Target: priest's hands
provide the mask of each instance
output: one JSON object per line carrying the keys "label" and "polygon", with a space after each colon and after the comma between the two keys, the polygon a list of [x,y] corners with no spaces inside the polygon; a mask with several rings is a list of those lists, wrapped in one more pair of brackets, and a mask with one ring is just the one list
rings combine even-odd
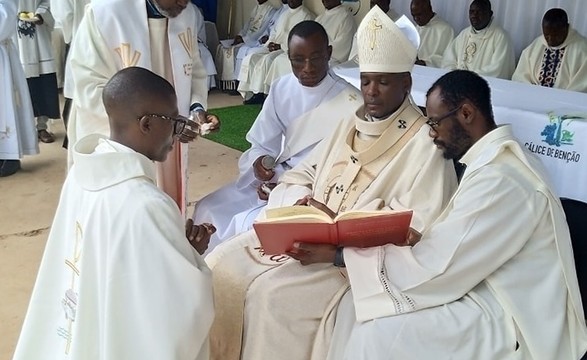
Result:
{"label": "priest's hands", "polygon": [[198,225],[194,225],[193,220],[189,218],[186,222],[186,236],[189,242],[196,251],[201,255],[207,250],[212,233],[213,235],[216,231],[216,228],[211,224],[205,223]]}
{"label": "priest's hands", "polygon": [[286,252],[287,255],[301,262],[301,265],[308,265],[318,263],[326,263],[333,264],[335,259],[336,251],[337,247],[335,245],[327,244],[294,243],[294,248],[290,251]]}
{"label": "priest's hands", "polygon": [[267,49],[271,52],[282,49],[281,48],[281,45],[277,43],[271,42],[267,45]]}
{"label": "priest's hands", "polygon": [[37,14],[35,14],[35,16],[36,20],[32,21],[33,24],[37,26],[40,25],[44,24],[44,20],[41,15]]}
{"label": "priest's hands", "polygon": [[268,35],[266,35],[262,36],[259,40],[260,45],[261,44],[265,44],[268,41],[269,37]]}
{"label": "priest's hands", "polygon": [[262,164],[262,160],[265,156],[266,155],[261,155],[263,156],[259,156],[254,162],[253,165],[253,169],[255,178],[261,181],[268,181],[272,179],[275,174],[274,170],[265,168]]}
{"label": "priest's hands", "polygon": [[311,206],[316,208],[324,212],[329,216],[334,219],[335,218],[337,214],[330,209],[324,204],[316,200],[312,197],[308,195],[298,200],[294,205]]}
{"label": "priest's hands", "polygon": [[199,135],[205,135],[210,132],[219,130],[220,126],[220,120],[216,115],[208,113],[204,111],[193,111],[191,117],[195,120],[187,120],[187,123],[183,130],[178,136],[179,141],[185,143],[191,142]]}

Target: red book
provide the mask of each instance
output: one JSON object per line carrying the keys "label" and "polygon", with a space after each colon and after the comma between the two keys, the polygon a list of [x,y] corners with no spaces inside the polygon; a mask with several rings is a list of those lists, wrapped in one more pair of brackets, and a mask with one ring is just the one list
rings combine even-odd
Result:
{"label": "red book", "polygon": [[401,245],[405,244],[412,216],[412,210],[392,211],[388,210],[374,211],[351,211],[342,213],[333,219],[320,210],[310,206],[291,206],[266,210],[266,219],[254,223],[253,227],[266,254],[282,254],[292,249],[295,242],[330,244],[338,246],[364,248],[392,244]]}

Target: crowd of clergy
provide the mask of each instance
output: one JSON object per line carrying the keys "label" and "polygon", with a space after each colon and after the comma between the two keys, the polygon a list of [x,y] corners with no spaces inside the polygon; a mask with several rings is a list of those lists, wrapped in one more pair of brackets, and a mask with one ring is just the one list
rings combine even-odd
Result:
{"label": "crowd of clergy", "polygon": [[[300,0],[258,0],[241,31],[209,49],[203,13],[189,0],[0,0],[0,90],[0,177],[18,172],[21,156],[39,153],[38,141],[54,142],[47,120],[61,118],[57,90],[63,86],[68,171],[14,355],[14,360],[49,359],[306,360],[463,359],[580,359],[587,351],[587,330],[568,226],[559,197],[553,191],[540,161],[515,139],[510,125],[496,125],[491,104],[491,90],[485,76],[587,93],[587,39],[573,29],[563,8],[549,9],[541,20],[542,34],[523,51],[517,64],[510,37],[494,20],[490,0],[472,0],[468,10],[470,25],[455,36],[454,29],[434,12],[429,0],[410,0],[411,14],[398,14],[387,0],[370,0],[370,10],[358,24],[342,0],[321,0],[325,11],[316,17]],[[298,242],[286,254],[265,254],[252,224],[266,217],[266,210],[292,205],[315,207],[332,217],[350,210],[380,211],[411,210],[414,214],[404,243],[362,248]],[[221,131],[221,120],[207,109],[208,91],[215,87],[263,107],[246,137],[251,146],[239,159],[239,178],[198,200],[192,215],[187,213],[187,144],[210,131]],[[448,69],[428,90],[424,109],[417,106],[411,96],[413,69],[417,65]],[[359,90],[337,75],[335,69],[351,67],[360,70]],[[61,35],[51,34],[57,23]]]}

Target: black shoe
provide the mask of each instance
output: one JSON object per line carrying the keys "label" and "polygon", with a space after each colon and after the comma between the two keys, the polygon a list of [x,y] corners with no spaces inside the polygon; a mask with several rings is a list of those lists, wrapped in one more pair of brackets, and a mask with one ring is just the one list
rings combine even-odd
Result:
{"label": "black shoe", "polygon": [[4,177],[12,175],[17,172],[20,168],[20,160],[0,160],[0,177]]}
{"label": "black shoe", "polygon": [[255,93],[250,99],[243,101],[243,104],[248,105],[262,105],[264,102],[266,98],[266,95],[263,93]]}
{"label": "black shoe", "polygon": [[236,90],[228,90],[227,93],[232,96],[240,96],[241,94]]}

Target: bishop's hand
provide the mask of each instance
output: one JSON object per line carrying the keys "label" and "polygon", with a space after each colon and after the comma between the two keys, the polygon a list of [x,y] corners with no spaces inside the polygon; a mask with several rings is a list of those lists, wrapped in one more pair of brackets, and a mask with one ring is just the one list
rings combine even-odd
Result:
{"label": "bishop's hand", "polygon": [[299,261],[301,265],[309,265],[317,263],[328,263],[333,264],[335,259],[337,246],[330,244],[322,244],[300,243],[294,243],[294,248],[290,251],[286,252],[287,255]]}
{"label": "bishop's hand", "polygon": [[316,208],[324,212],[333,219],[338,215],[333,211],[326,205],[316,200],[312,197],[308,195],[304,197],[296,201],[297,202],[293,205],[311,206]]}

